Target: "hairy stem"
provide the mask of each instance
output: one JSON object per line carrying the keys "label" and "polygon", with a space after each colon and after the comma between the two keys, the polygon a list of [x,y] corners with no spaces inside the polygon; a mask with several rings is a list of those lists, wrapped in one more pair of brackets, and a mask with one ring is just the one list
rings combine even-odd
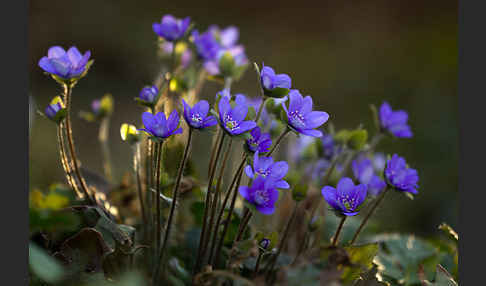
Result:
{"label": "hairy stem", "polygon": [[291,130],[288,128],[286,128],[285,131],[280,134],[271,150],[269,152],[267,156],[271,156],[276,149],[279,145],[283,139]]}
{"label": "hairy stem", "polygon": [[65,103],[67,111],[65,120],[66,124],[66,132],[69,149],[73,168],[76,175],[80,183],[82,192],[90,204],[96,205],[96,200],[90,195],[88,187],[80,171],[74,145],[72,133],[71,120],[70,111],[71,107],[71,103],[72,85],[64,84],[64,91]]}
{"label": "hairy stem", "polygon": [[[224,227],[214,256],[215,262],[210,260],[211,265],[216,266],[218,265],[219,261],[218,261],[223,244],[229,225],[230,225],[231,217],[233,213],[239,187],[241,182],[243,171],[243,166],[247,156],[245,155],[243,160],[238,169],[237,174],[237,181],[236,186],[233,191],[233,195],[229,210],[226,219]],[[234,185],[235,180],[234,179],[227,192],[226,198],[219,215],[216,226],[216,230],[218,227],[223,214],[223,211],[232,189]],[[215,248],[217,230],[215,231],[215,236],[212,248]]]}
{"label": "hairy stem", "polygon": [[259,254],[257,258],[255,267],[253,277],[256,277],[258,273],[261,260],[262,257],[264,252],[263,251],[259,251]]}
{"label": "hairy stem", "polygon": [[388,188],[386,188],[381,194],[374,204],[371,209],[361,223],[359,227],[353,237],[350,243],[350,245],[353,245],[356,240],[357,240],[358,236],[363,228],[366,224],[369,219],[383,199],[388,191]]}
{"label": "hairy stem", "polygon": [[134,171],[136,178],[137,185],[137,189],[142,216],[144,229],[146,228],[147,224],[147,216],[142,192],[142,188],[140,172],[140,163],[141,159],[140,148],[140,143],[136,143],[133,148],[134,148],[134,156],[133,161]]}
{"label": "hairy stem", "polygon": [[59,147],[61,162],[62,165],[65,172],[68,183],[78,197],[82,197],[82,194],[78,187],[77,183],[72,175],[73,175],[71,168],[69,164],[69,160],[66,153],[65,152],[64,140],[63,131],[63,123],[61,122],[57,129],[57,135]]}
{"label": "hairy stem", "polygon": [[161,194],[160,186],[161,160],[162,154],[162,150],[163,142],[159,142],[157,143],[158,147],[158,152],[156,162],[156,248],[157,252],[160,248],[161,242],[161,219],[160,198],[160,192]]}
{"label": "hairy stem", "polygon": [[347,217],[348,216],[343,216],[339,224],[335,234],[333,237],[332,241],[331,246],[336,246],[338,241],[339,237],[340,234],[345,221]]}
{"label": "hairy stem", "polygon": [[[156,263],[156,267],[154,277],[154,285],[157,285],[156,281],[157,281],[160,268],[164,269],[165,267],[164,256],[171,230],[172,222],[175,213],[176,203],[177,205],[178,194],[180,189],[180,185],[187,160],[190,149],[192,137],[192,128],[189,128],[188,136],[186,146],[183,155],[182,161],[180,164],[177,176],[176,183],[174,187],[173,196],[170,210],[165,232],[164,237],[163,243],[159,253],[159,258]],[[162,267],[158,266],[162,263]]]}
{"label": "hairy stem", "polygon": [[204,241],[206,237],[207,221],[211,199],[211,194],[212,190],[211,190],[214,178],[215,171],[224,141],[225,135],[223,132],[218,144],[215,160],[215,165],[210,175],[207,189],[206,194],[205,204],[203,216],[201,235],[200,235],[198,251],[195,265],[194,269],[193,274],[195,274],[199,271],[200,265],[202,258]]}
{"label": "hairy stem", "polygon": [[98,138],[100,142],[101,147],[104,161],[103,164],[104,172],[106,177],[109,182],[113,182],[113,174],[111,161],[108,141],[109,127],[110,120],[109,116],[107,116],[101,121],[99,129]]}

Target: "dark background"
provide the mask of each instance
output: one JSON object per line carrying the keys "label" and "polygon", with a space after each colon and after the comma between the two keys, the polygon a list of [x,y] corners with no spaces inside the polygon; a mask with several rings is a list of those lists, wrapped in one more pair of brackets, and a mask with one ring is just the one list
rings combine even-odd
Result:
{"label": "dark background", "polygon": [[[202,31],[212,23],[220,26],[235,25],[240,28],[240,42],[244,44],[250,61],[265,63],[291,75],[294,87],[313,97],[317,109],[327,111],[337,128],[353,128],[362,122],[369,130],[373,129],[368,104],[380,105],[383,100],[389,101],[393,108],[407,109],[414,135],[412,139],[390,140],[380,145],[385,152],[396,152],[404,156],[412,167],[418,169],[420,177],[420,193],[413,202],[400,196],[390,196],[379,212],[384,230],[434,234],[440,222],[444,221],[456,228],[458,211],[457,45],[457,1],[320,1],[318,6],[306,5],[302,2],[235,1],[214,1],[209,4],[201,1],[38,1],[29,2],[29,56],[30,94],[35,98],[36,108],[43,110],[51,98],[61,92],[58,85],[43,74],[37,63],[51,45],[68,46],[75,45],[82,51],[91,50],[95,62],[88,76],[80,82],[74,91],[74,114],[88,109],[91,101],[110,91],[116,99],[110,136],[115,173],[118,178],[130,168],[130,149],[119,140],[119,125],[124,122],[140,123],[141,108],[135,106],[133,101],[142,86],[152,82],[162,63],[156,56],[156,37],[150,25],[168,12],[178,17],[190,16]],[[42,188],[63,178],[55,138],[55,126],[50,122],[36,115],[30,139],[30,186]],[[97,139],[97,125],[74,119],[73,128],[78,152],[85,167],[101,172],[101,152]],[[241,81],[233,85],[233,90],[255,96],[258,91],[254,73],[249,69]],[[207,83],[202,92],[202,97],[212,99],[219,86],[214,83]]]}

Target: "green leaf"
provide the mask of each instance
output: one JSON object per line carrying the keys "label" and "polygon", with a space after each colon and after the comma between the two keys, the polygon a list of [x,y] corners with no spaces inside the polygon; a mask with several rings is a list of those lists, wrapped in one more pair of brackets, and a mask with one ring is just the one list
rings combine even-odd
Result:
{"label": "green leaf", "polygon": [[65,271],[62,265],[52,257],[34,243],[30,242],[29,245],[29,265],[32,272],[42,280],[48,283],[56,283],[62,280]]}
{"label": "green leaf", "polygon": [[458,284],[449,273],[448,271],[439,264],[438,264],[436,268],[435,279],[433,283],[426,280],[422,281],[424,285],[443,286],[457,286]]}
{"label": "green leaf", "polygon": [[373,243],[357,246],[353,246],[345,247],[345,249],[348,254],[350,260],[353,265],[352,267],[348,266],[343,269],[342,278],[345,283],[350,283],[355,280],[359,278],[361,273],[368,271],[372,268],[373,264],[373,260],[377,253],[378,253],[379,247],[378,243]]}

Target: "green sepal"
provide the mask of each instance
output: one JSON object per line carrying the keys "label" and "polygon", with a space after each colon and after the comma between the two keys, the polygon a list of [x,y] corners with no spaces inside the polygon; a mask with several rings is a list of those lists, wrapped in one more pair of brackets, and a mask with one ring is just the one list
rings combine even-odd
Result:
{"label": "green sepal", "polygon": [[[138,97],[134,98],[134,100],[139,104],[146,107],[152,108],[156,105],[154,103],[148,102],[143,100]],[[157,102],[157,100],[154,101]]]}
{"label": "green sepal", "polygon": [[263,89],[265,96],[266,96],[274,98],[282,98],[289,94],[290,89],[286,88],[277,87],[271,90],[270,90],[263,88]]}
{"label": "green sepal", "polygon": [[358,151],[362,149],[365,145],[367,141],[368,137],[368,133],[366,129],[356,129],[358,130],[354,130],[349,133],[348,144],[351,149]]}

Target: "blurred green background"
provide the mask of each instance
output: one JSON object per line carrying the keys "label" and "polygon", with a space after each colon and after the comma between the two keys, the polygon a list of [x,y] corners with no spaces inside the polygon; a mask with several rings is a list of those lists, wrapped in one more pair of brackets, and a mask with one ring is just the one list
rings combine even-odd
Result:
{"label": "blurred green background", "polygon": [[[131,168],[130,148],[121,142],[119,128],[124,121],[140,124],[141,108],[135,105],[133,99],[144,85],[151,84],[164,63],[156,57],[157,40],[150,26],[164,14],[170,13],[178,17],[191,16],[201,31],[211,24],[222,26],[234,25],[240,27],[240,42],[244,44],[250,61],[262,62],[292,76],[293,88],[299,88],[302,93],[312,95],[317,109],[327,111],[336,128],[352,128],[361,123],[372,132],[373,128],[368,104],[379,104],[386,99],[394,109],[407,109],[414,135],[413,139],[389,140],[378,146],[387,153],[396,152],[404,156],[412,167],[418,169],[420,177],[420,193],[413,202],[398,195],[389,196],[377,214],[384,231],[414,232],[424,235],[434,234],[439,223],[446,221],[455,229],[458,219],[457,28],[457,1],[386,0],[368,1],[320,1],[318,5],[305,4],[301,1],[211,1],[164,1],[90,0],[80,1],[36,0],[29,3],[29,54],[30,94],[34,99],[37,109],[43,110],[53,96],[60,94],[61,90],[55,82],[43,74],[37,63],[51,45],[76,46],[82,51],[90,50],[95,62],[88,76],[79,83],[74,91],[73,106],[74,118],[73,127],[77,151],[85,167],[98,172],[102,171],[101,150],[97,140],[98,126],[81,121],[77,115],[80,110],[88,110],[90,101],[110,91],[115,99],[115,113],[112,118],[110,136],[115,175],[118,179]],[[30,141],[30,186],[43,188],[55,181],[63,180],[57,149],[54,124],[35,114]],[[240,81],[233,85],[233,90],[253,96],[259,94],[254,71],[250,68]],[[204,86],[201,97],[212,101],[216,91],[222,87],[211,81]],[[197,138],[194,154],[204,155],[208,150],[209,136]],[[207,158],[197,158],[206,166]]]}

